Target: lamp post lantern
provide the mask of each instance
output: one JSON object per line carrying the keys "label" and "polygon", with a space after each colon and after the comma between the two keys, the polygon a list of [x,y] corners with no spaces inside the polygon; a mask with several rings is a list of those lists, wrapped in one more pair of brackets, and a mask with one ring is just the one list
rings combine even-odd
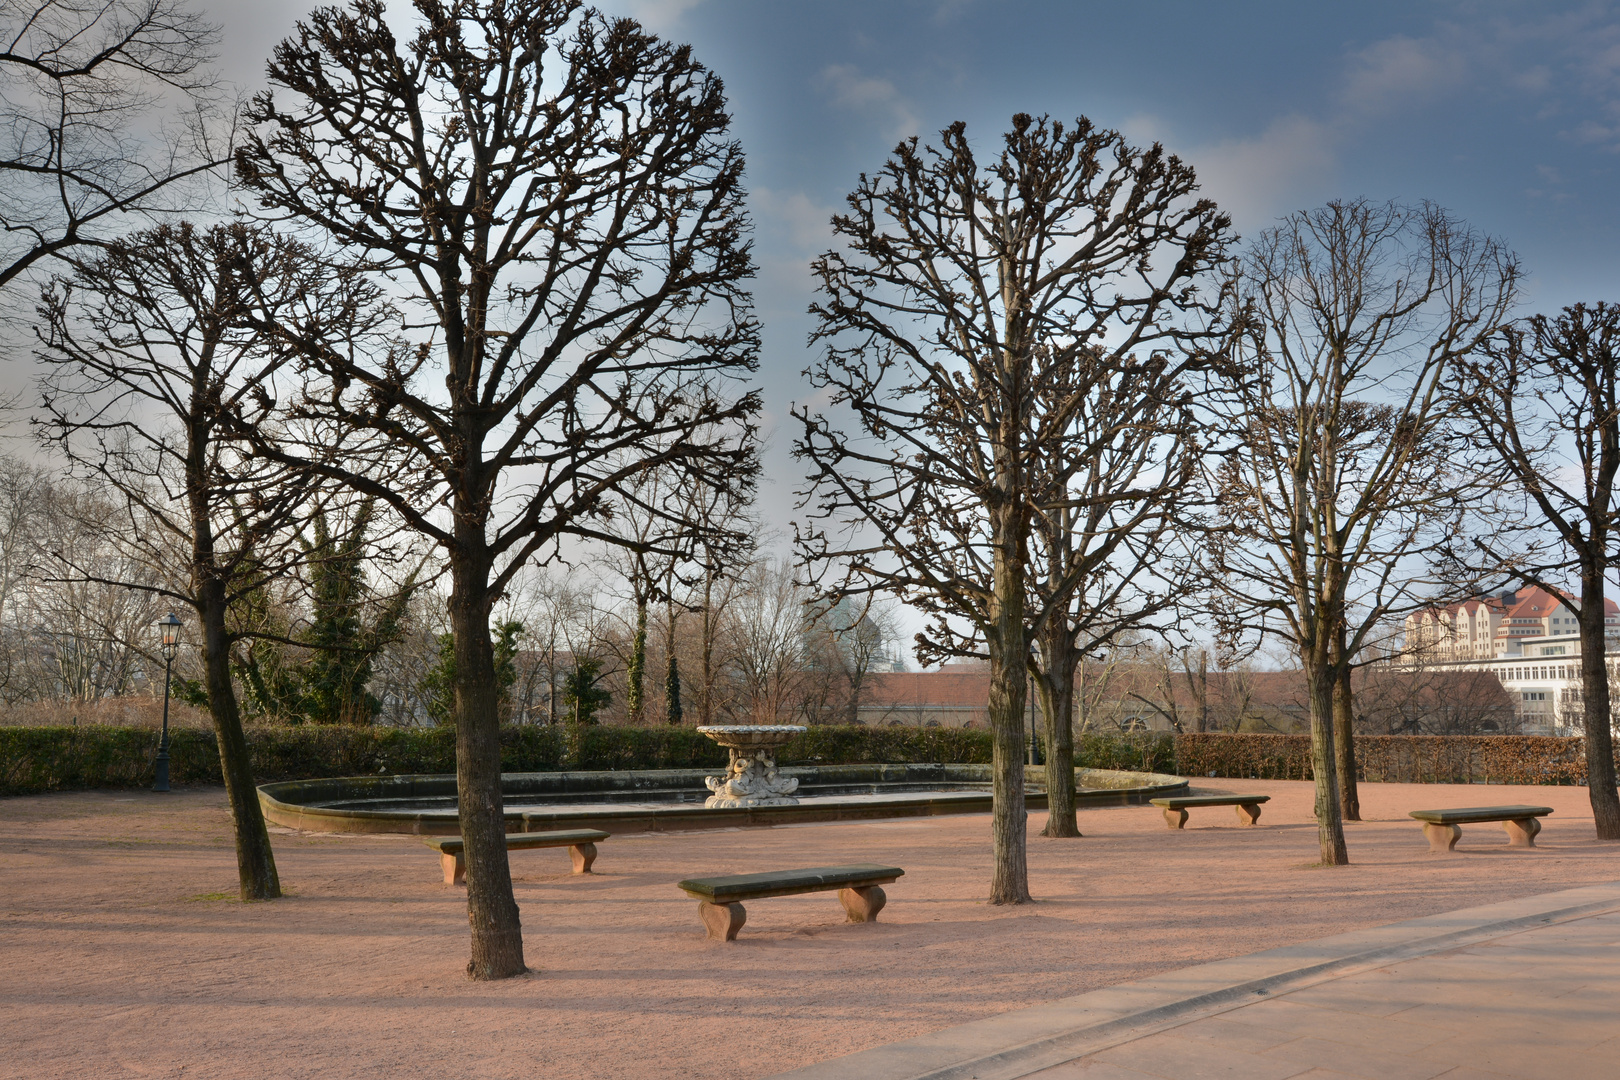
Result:
{"label": "lamp post lantern", "polygon": [[170,678],[173,659],[177,653],[181,621],[172,611],[157,623],[161,633],[161,651],[165,661],[165,677],[161,735],[159,749],[156,760],[156,776],[153,790],[159,792],[170,792],[169,773],[169,746],[168,723]]}

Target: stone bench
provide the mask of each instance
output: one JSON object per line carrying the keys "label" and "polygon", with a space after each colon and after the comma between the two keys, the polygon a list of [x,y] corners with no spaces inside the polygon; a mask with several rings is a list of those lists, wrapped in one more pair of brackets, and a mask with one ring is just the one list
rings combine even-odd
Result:
{"label": "stone bench", "polygon": [[[505,835],[507,851],[534,848],[569,847],[575,874],[589,873],[597,854],[595,842],[607,839],[612,834],[599,830],[581,829],[534,833],[513,833]],[[461,836],[449,837],[423,837],[424,843],[440,852],[445,884],[465,884],[464,840]]]}
{"label": "stone bench", "polygon": [[1533,848],[1535,837],[1542,829],[1539,818],[1553,812],[1551,807],[1520,805],[1411,811],[1409,816],[1422,822],[1425,835],[1429,840],[1432,852],[1453,852],[1461,835],[1460,824],[1500,821],[1508,835],[1510,848]]}
{"label": "stone bench", "polygon": [[1154,805],[1162,808],[1167,825],[1172,829],[1183,829],[1188,817],[1187,808],[1215,806],[1235,806],[1240,825],[1249,826],[1257,822],[1261,812],[1260,805],[1270,800],[1268,795],[1206,795],[1159,798],[1148,800]]}
{"label": "stone bench", "polygon": [[711,940],[733,941],[747,919],[743,901],[821,891],[837,890],[849,922],[873,922],[887,901],[881,885],[891,883],[904,874],[901,868],[869,864],[850,865],[692,879],[679,882],[678,887],[700,901],[699,912]]}

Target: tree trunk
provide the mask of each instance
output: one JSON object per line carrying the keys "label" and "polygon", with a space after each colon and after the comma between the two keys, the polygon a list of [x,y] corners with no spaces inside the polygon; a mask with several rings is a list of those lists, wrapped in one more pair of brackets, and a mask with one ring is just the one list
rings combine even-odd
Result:
{"label": "tree trunk", "polygon": [[1012,516],[1018,511],[992,511],[995,548],[987,641],[991,673],[986,710],[993,737],[993,868],[990,902],[997,905],[1031,902],[1027,869],[1027,819],[1024,764],[1029,645],[1024,626],[1026,587],[1022,545],[1013,534]]}
{"label": "tree trunk", "polygon": [[1073,716],[1076,658],[1067,628],[1053,619],[1054,632],[1044,633],[1039,641],[1044,669],[1036,679],[1046,731],[1047,757],[1045,772],[1049,811],[1047,824],[1040,835],[1057,838],[1077,838],[1081,836],[1076,819],[1076,791],[1074,767]]}
{"label": "tree trunk", "polygon": [[206,576],[195,583],[202,631],[202,647],[209,709],[215,728],[222,772],[233,819],[241,898],[245,901],[276,899],[282,895],[275,862],[251,769],[251,761],[230,672],[230,642],[225,623],[225,585],[217,577]]}
{"label": "tree trunk", "polygon": [[1008,659],[1000,649],[991,648],[991,676],[988,700],[988,714],[993,736],[993,809],[992,830],[994,863],[990,899],[992,905],[1030,903],[1027,869],[1027,816],[1024,785],[1026,669],[1020,653]]}
{"label": "tree trunk", "polygon": [[1320,861],[1323,866],[1347,865],[1348,861],[1341,814],[1334,732],[1335,671],[1324,650],[1306,652],[1303,657],[1310,693],[1310,715],[1312,746],[1312,762],[1315,781],[1315,809],[1319,833]]}
{"label": "tree trunk", "polygon": [[1345,648],[1344,635],[1341,631],[1337,649],[1338,660],[1334,683],[1333,716],[1335,763],[1338,776],[1341,809],[1344,821],[1360,821],[1358,787],[1353,725],[1354,706],[1350,664],[1343,654]]}
{"label": "tree trunk", "polygon": [[702,633],[701,679],[698,715],[701,726],[713,724],[712,715],[713,665],[714,623],[712,600],[713,571],[705,571],[704,599],[701,625]]}
{"label": "tree trunk", "polygon": [[666,661],[665,688],[667,707],[667,722],[671,725],[681,725],[684,720],[684,713],[681,697],[681,686],[676,648],[676,611],[672,603],[668,609],[666,637]]}
{"label": "tree trunk", "polygon": [[488,576],[476,566],[454,565],[469,561],[460,553],[452,553],[453,589],[448,610],[454,637],[458,815],[465,850],[471,952],[466,974],[477,981],[517,976],[525,971],[519,911],[513,894],[506,843],[493,648],[490,633]]}
{"label": "tree trunk", "polygon": [[639,594],[636,598],[636,630],[627,672],[627,710],[630,724],[641,723],[644,706],[643,688],[646,660],[647,626],[648,614],[646,597]]}
{"label": "tree trunk", "polygon": [[1593,813],[1597,839],[1620,840],[1620,794],[1617,790],[1613,745],[1609,679],[1606,662],[1605,593],[1603,567],[1590,565],[1594,560],[1583,560],[1581,606],[1579,614],[1583,705],[1583,723],[1589,798]]}

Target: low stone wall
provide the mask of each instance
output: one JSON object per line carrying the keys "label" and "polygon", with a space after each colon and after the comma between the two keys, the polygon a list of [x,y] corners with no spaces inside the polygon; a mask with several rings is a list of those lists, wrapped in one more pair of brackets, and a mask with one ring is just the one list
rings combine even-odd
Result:
{"label": "low stone wall", "polygon": [[[612,832],[661,831],[984,812],[991,810],[990,765],[914,764],[789,767],[780,771],[800,780],[801,791],[809,796],[835,789],[845,796],[786,806],[709,809],[696,800],[704,793],[703,778],[714,770],[661,770],[504,774],[502,791],[509,803],[560,802],[570,804],[556,809],[508,810],[508,832],[529,832],[568,828],[600,828]],[[258,795],[268,819],[286,827],[325,832],[452,835],[460,831],[454,815],[456,788],[453,774],[334,778],[261,784]],[[1187,780],[1166,774],[1077,769],[1078,806],[1141,804],[1154,797],[1185,792]],[[1028,807],[1045,809],[1044,769],[1028,768]],[[622,805],[667,800],[669,805]]]}

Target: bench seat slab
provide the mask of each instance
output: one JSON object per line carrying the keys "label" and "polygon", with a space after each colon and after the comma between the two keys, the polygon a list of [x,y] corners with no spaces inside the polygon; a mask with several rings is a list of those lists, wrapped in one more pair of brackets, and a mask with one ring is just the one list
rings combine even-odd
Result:
{"label": "bench seat slab", "polygon": [[1172,829],[1183,829],[1188,818],[1188,807],[1234,805],[1239,825],[1247,827],[1257,823],[1261,813],[1261,804],[1269,800],[1269,796],[1209,796],[1205,797],[1152,799],[1151,804],[1161,807],[1168,827]]}
{"label": "bench seat slab", "polygon": [[1553,808],[1542,806],[1516,805],[1412,811],[1408,815],[1414,819],[1440,824],[1466,824],[1540,817],[1553,813]]}
{"label": "bench seat slab", "polygon": [[842,888],[857,888],[891,883],[904,874],[904,869],[874,864],[855,864],[847,866],[809,868],[800,870],[723,876],[680,881],[678,887],[695,898],[720,903],[832,890]]}
{"label": "bench seat slab", "polygon": [[[600,830],[580,829],[533,833],[508,833],[505,838],[508,850],[535,848],[572,846],[583,843],[592,843],[605,840],[611,837],[610,833]],[[422,837],[422,842],[443,852],[458,852],[464,848],[464,839],[460,835]]]}
{"label": "bench seat slab", "polygon": [[[509,851],[534,848],[568,847],[574,874],[588,874],[598,854],[594,841],[608,839],[612,834],[599,830],[563,830],[547,833],[523,834],[506,834],[506,845]],[[439,851],[444,883],[448,885],[465,884],[465,843],[461,836],[449,837],[424,837],[422,841]]]}
{"label": "bench seat slab", "polygon": [[1422,822],[1425,835],[1430,840],[1431,852],[1453,852],[1461,835],[1460,824],[1500,821],[1508,836],[1510,848],[1530,849],[1535,847],[1535,837],[1543,829],[1539,817],[1553,812],[1551,808],[1531,806],[1505,806],[1410,812],[1409,816]]}

